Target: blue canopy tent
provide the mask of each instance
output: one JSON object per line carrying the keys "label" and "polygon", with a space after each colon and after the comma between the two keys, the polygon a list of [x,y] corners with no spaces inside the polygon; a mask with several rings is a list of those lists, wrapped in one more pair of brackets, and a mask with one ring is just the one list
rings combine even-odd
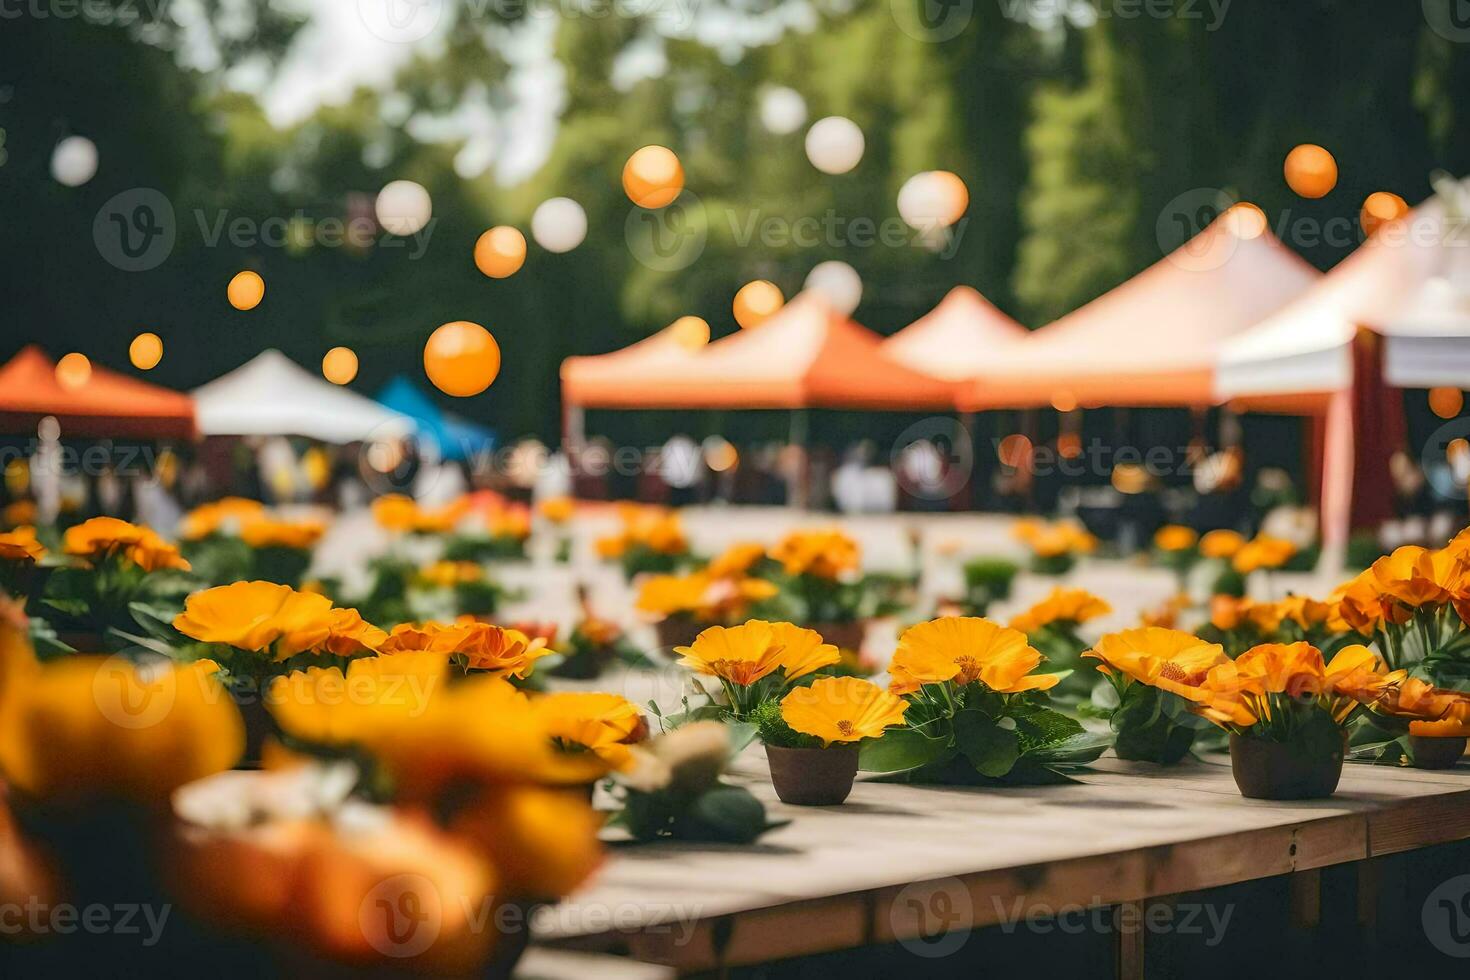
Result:
{"label": "blue canopy tent", "polygon": [[417,424],[419,437],[437,448],[441,459],[455,461],[462,461],[493,449],[496,439],[492,430],[440,410],[426,393],[406,377],[399,375],[390,380],[375,398],[379,403],[389,409],[412,419]]}

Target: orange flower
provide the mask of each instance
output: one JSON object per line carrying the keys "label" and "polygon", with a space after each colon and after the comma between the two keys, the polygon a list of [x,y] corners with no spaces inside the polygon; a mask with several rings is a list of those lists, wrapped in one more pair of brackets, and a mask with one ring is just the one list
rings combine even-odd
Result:
{"label": "orange flower", "polygon": [[1242,535],[1235,531],[1226,529],[1219,529],[1205,533],[1199,541],[1199,549],[1202,556],[1211,559],[1223,559],[1233,557],[1246,543]]}
{"label": "orange flower", "polygon": [[433,563],[422,569],[419,574],[420,579],[429,585],[442,588],[451,588],[457,585],[477,582],[483,580],[485,576],[484,568],[475,562],[442,560]]}
{"label": "orange flower", "polygon": [[902,724],[909,703],[867,681],[851,677],[820,678],[809,686],[794,689],[784,697],[781,703],[782,718],[794,731],[820,738],[825,746],[881,736],[885,729]]}
{"label": "orange flower", "polygon": [[1106,675],[1115,671],[1136,681],[1180,696],[1194,702],[1202,702],[1208,698],[1202,686],[1211,669],[1229,662],[1222,646],[1205,642],[1187,632],[1155,627],[1145,627],[1105,635],[1084,657],[1101,661],[1101,669]]}
{"label": "orange flower", "polygon": [[110,517],[96,517],[67,529],[63,541],[66,554],[92,561],[115,554],[149,572],[161,569],[190,570],[190,563],[181,557],[176,547],[170,544],[150,528],[133,524]]}
{"label": "orange flower", "polygon": [[837,529],[796,531],[789,534],[770,552],[772,558],[781,562],[787,575],[810,575],[818,578],[836,579],[858,570],[860,562],[860,550],[856,541]]}
{"label": "orange flower", "polygon": [[736,578],[743,577],[753,565],[765,556],[766,550],[764,546],[758,543],[746,543],[733,545],[709,563],[705,573],[714,578]]}
{"label": "orange flower", "polygon": [[713,578],[706,572],[687,575],[655,575],[647,577],[641,585],[635,608],[663,619],[678,615],[687,615],[701,622],[721,622],[739,619],[747,614],[752,604],[773,597],[778,591],[773,583],[757,578]]}
{"label": "orange flower", "polygon": [[174,619],[173,626],[185,635],[202,642],[220,644],[247,651],[273,650],[278,662],[305,651],[325,649],[329,643],[339,643],[344,650],[357,646],[366,648],[382,634],[365,625],[353,610],[334,610],[329,599],[318,594],[298,592],[285,585],[257,581],[239,582],[194,593],[186,599],[184,611]]}
{"label": "orange flower", "polygon": [[531,701],[532,708],[552,738],[565,747],[594,753],[615,770],[627,770],[634,760],[628,745],[639,741],[647,734],[648,726],[637,706],[615,694],[592,692],[556,692],[539,696]]}
{"label": "orange flower", "polygon": [[1233,556],[1233,568],[1241,574],[1247,574],[1260,569],[1275,569],[1283,565],[1295,555],[1297,549],[1293,543],[1285,539],[1260,535],[1241,546]]}
{"label": "orange flower", "polygon": [[240,526],[239,537],[252,548],[280,547],[301,550],[308,550],[315,546],[327,529],[324,522],[312,519],[296,520],[279,520],[264,516],[242,521]]}
{"label": "orange flower", "polygon": [[35,563],[45,557],[46,549],[38,541],[34,527],[22,525],[9,532],[0,533],[0,560]]}
{"label": "orange flower", "polygon": [[195,541],[216,533],[237,530],[242,523],[262,514],[265,506],[260,502],[239,497],[226,497],[219,500],[200,505],[183,516],[177,533],[185,541]]}
{"label": "orange flower", "polygon": [[714,626],[702,631],[691,646],[674,648],[681,657],[680,664],[698,673],[717,677],[738,687],[747,687],[783,668],[787,680],[792,680],[839,661],[841,656],[833,645],[823,643],[819,634],[789,624],[752,620],[741,626],[733,627]]}
{"label": "orange flower", "polygon": [[535,661],[551,652],[542,638],[532,639],[520,631],[478,622],[464,622],[447,625],[435,623],[419,624],[402,624],[394,628],[379,648],[379,653],[385,655],[418,652],[431,652],[451,655],[463,661],[466,669],[486,672],[496,676],[524,678],[531,672]]}
{"label": "orange flower", "polygon": [[492,537],[522,540],[529,538],[531,531],[531,521],[530,512],[524,507],[517,505],[510,505],[492,510],[487,520],[487,527]]}
{"label": "orange flower", "polygon": [[1154,546],[1161,551],[1177,552],[1193,549],[1199,540],[1199,534],[1190,527],[1179,525],[1166,525],[1158,529],[1154,536]]}
{"label": "orange flower", "polygon": [[1457,550],[1445,549],[1435,552],[1416,546],[1404,546],[1377,560],[1370,569],[1380,594],[1411,608],[1443,606],[1464,588],[1467,570],[1466,557]]}
{"label": "orange flower", "polygon": [[540,515],[551,523],[559,525],[567,523],[574,516],[576,504],[573,498],[566,496],[558,496],[540,500],[537,505],[537,510]]}
{"label": "orange flower", "polygon": [[1031,690],[1046,690],[1060,681],[1059,675],[1030,674],[1042,661],[1042,655],[1029,645],[1025,634],[979,617],[944,617],[910,627],[900,637],[898,647],[889,666],[890,692],[899,695],[918,691],[924,684],[950,682],[962,687],[978,681],[998,693],[1014,693]]}
{"label": "orange flower", "polygon": [[1277,611],[1282,620],[1290,620],[1304,630],[1326,623],[1332,611],[1330,605],[1299,595],[1289,595],[1277,604]]}
{"label": "orange flower", "polygon": [[1097,546],[1097,538],[1079,525],[1069,522],[1062,522],[1043,529],[1027,540],[1034,554],[1042,558],[1051,558],[1072,554],[1089,554],[1095,551]]}
{"label": "orange flower", "polygon": [[1216,594],[1210,600],[1210,622],[1216,628],[1223,631],[1230,631],[1238,628],[1245,619],[1251,600],[1224,594]]}
{"label": "orange flower", "polygon": [[1048,596],[1025,612],[1011,619],[1010,628],[1029,634],[1055,622],[1078,624],[1103,616],[1112,611],[1108,603],[1084,589],[1070,589],[1055,587]]}

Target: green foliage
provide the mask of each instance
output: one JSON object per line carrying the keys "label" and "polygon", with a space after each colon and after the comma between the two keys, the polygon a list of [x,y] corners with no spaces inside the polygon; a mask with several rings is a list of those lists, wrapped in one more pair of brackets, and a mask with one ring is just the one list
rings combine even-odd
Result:
{"label": "green foliage", "polygon": [[1189,713],[1178,696],[1141,683],[1130,683],[1123,690],[1119,706],[1112,713],[1111,724],[1116,734],[1115,751],[1120,759],[1169,764],[1177,762],[1190,752],[1201,720]]}
{"label": "green foliage", "polygon": [[760,741],[766,745],[781,748],[821,748],[821,740],[812,736],[797,732],[790,727],[783,718],[780,700],[772,699],[763,702],[755,707],[751,712],[749,720],[756,727]]}
{"label": "green foliage", "polygon": [[966,588],[965,598],[968,610],[973,615],[984,616],[993,602],[1006,600],[1010,597],[1015,577],[1019,571],[1019,566],[1008,560],[996,558],[978,558],[966,562],[963,568]]}

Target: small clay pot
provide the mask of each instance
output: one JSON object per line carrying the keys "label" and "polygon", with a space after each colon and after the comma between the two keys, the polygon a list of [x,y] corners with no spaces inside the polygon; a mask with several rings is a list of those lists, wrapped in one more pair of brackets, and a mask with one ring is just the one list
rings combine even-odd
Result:
{"label": "small clay pot", "polygon": [[773,784],[779,799],[788,804],[808,806],[833,806],[843,803],[851,792],[858,765],[859,749],[856,743],[822,748],[781,748],[767,745],[766,751]]}
{"label": "small clay pot", "polygon": [[1462,737],[1431,737],[1411,735],[1409,739],[1414,768],[1423,769],[1445,769],[1454,767],[1465,754],[1467,739]]}
{"label": "small clay pot", "polygon": [[1330,752],[1312,751],[1297,743],[1285,743],[1234,734],[1230,735],[1230,752],[1233,776],[1243,797],[1256,799],[1279,800],[1297,800],[1329,797],[1334,793],[1340,779],[1346,748],[1346,732],[1342,743]]}
{"label": "small clay pot", "polygon": [[820,634],[825,642],[836,646],[840,649],[856,653],[861,652],[866,634],[866,621],[852,621],[850,622],[836,622],[801,624]]}
{"label": "small clay pot", "polygon": [[679,646],[690,646],[701,632],[711,624],[681,618],[661,620],[655,624],[658,646],[662,651],[670,651]]}

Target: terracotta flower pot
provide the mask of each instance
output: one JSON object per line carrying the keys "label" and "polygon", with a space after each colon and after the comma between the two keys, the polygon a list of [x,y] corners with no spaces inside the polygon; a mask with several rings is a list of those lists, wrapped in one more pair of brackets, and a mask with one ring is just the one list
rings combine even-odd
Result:
{"label": "terracotta flower pot", "polygon": [[1243,797],[1272,800],[1296,800],[1328,797],[1334,793],[1340,779],[1346,747],[1346,732],[1341,744],[1329,752],[1315,751],[1298,743],[1285,743],[1234,734],[1230,735],[1230,751],[1233,775]]}
{"label": "terracotta flower pot", "polygon": [[1462,737],[1431,737],[1411,735],[1409,739],[1414,767],[1422,769],[1446,769],[1455,766],[1465,754],[1467,739]]}
{"label": "terracotta flower pot", "polygon": [[779,799],[788,804],[810,806],[831,806],[843,803],[851,792],[858,765],[859,749],[857,743],[820,748],[781,748],[767,745],[766,751],[773,784]]}

